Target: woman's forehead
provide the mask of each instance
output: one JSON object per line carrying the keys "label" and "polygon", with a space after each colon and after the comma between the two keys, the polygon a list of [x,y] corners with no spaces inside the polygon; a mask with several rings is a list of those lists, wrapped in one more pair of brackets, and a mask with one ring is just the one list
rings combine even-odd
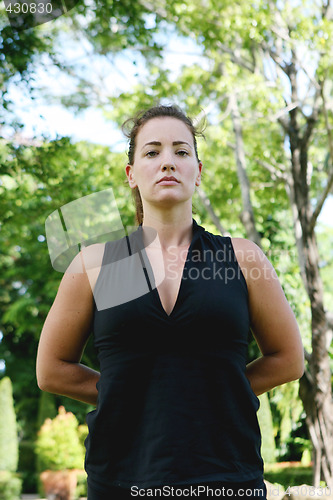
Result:
{"label": "woman's forehead", "polygon": [[162,143],[178,141],[185,141],[193,145],[194,142],[192,133],[186,124],[177,118],[171,117],[157,117],[151,119],[140,128],[137,135],[137,145],[152,141],[157,141]]}

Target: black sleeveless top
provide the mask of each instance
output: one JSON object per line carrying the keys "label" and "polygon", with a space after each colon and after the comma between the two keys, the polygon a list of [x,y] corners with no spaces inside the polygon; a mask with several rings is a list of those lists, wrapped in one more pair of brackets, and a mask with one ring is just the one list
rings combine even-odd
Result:
{"label": "black sleeveless top", "polygon": [[140,237],[141,228],[127,238],[114,242],[106,242],[102,266],[95,288],[94,340],[100,364],[101,377],[97,384],[98,400],[96,409],[87,415],[89,434],[86,440],[86,456],[85,465],[89,483],[97,489],[111,486],[148,488],[153,486],[189,484],[212,481],[246,481],[263,476],[263,462],[260,454],[261,438],[256,413],[259,407],[259,402],[245,374],[250,324],[246,281],[237,262],[230,238],[211,234],[193,220],[193,237],[187,255],[177,300],[170,316],[163,309],[154,281],[154,277]]}

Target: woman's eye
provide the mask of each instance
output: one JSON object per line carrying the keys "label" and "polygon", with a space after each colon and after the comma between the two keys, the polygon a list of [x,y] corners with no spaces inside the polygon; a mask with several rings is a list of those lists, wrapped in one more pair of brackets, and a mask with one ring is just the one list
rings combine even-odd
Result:
{"label": "woman's eye", "polygon": [[[160,153],[159,152],[155,150],[150,150],[152,151],[149,151],[144,155],[151,158],[156,156]],[[186,156],[190,155],[189,154],[186,150],[179,150],[181,151],[177,151],[176,154],[183,157]]]}
{"label": "woman's eye", "polygon": [[150,157],[154,157],[157,153],[157,151],[148,151],[146,154],[146,156]]}

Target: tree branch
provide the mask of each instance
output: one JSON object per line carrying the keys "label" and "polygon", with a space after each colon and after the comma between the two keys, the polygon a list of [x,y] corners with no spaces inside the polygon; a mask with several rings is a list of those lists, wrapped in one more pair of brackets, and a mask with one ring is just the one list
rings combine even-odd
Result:
{"label": "tree branch", "polygon": [[333,331],[333,311],[328,311],[326,314],[326,316],[328,323],[329,329],[330,327]]}
{"label": "tree branch", "polygon": [[[286,182],[287,181],[287,177],[284,165],[275,163],[275,165],[272,164],[260,159],[256,157],[252,157],[247,153],[245,151],[245,155],[249,157],[249,158],[257,163],[270,172],[271,175],[273,179],[275,178],[282,181]],[[235,151],[236,149],[236,145],[228,141],[226,145]]]}
{"label": "tree branch", "polygon": [[333,187],[333,170],[332,170],[324,190],[321,195],[313,212],[311,218],[309,229],[311,231],[313,231],[315,227],[318,218],[320,214],[324,204],[329,194]]}
{"label": "tree branch", "polygon": [[318,120],[319,115],[320,103],[319,105],[320,99],[319,99],[322,94],[322,90],[323,82],[316,89],[314,100],[313,107],[311,115],[307,117],[305,130],[301,140],[301,148],[307,148],[311,136],[315,126]]}
{"label": "tree branch", "polygon": [[331,4],[330,6],[331,0],[323,0],[322,11],[322,18],[325,18],[330,19],[331,17]]}
{"label": "tree branch", "polygon": [[197,187],[197,189],[196,190],[209,215],[210,216],[218,231],[222,234],[228,236],[231,234],[227,232],[222,225],[219,218],[214,210],[209,198],[206,194],[202,187]]}
{"label": "tree branch", "polygon": [[268,54],[278,67],[287,75],[288,75],[288,66],[286,66],[285,62],[282,57],[278,54],[265,42],[261,44],[261,45],[265,53]]}
{"label": "tree branch", "polygon": [[251,62],[246,60],[238,55],[235,51],[228,47],[220,41],[216,41],[216,45],[221,51],[221,52],[229,54],[231,57],[231,61],[247,70],[252,73],[256,72],[255,71],[255,67],[251,64]]}
{"label": "tree branch", "polygon": [[311,355],[304,347],[304,356],[306,361],[309,362],[311,361]]}
{"label": "tree branch", "polygon": [[245,155],[242,130],[238,105],[236,95],[233,91],[230,91],[229,96],[231,111],[231,115],[236,142],[235,155],[236,156],[237,172],[241,190],[243,209],[241,216],[241,220],[245,228],[248,238],[255,242],[259,246],[261,246],[261,238],[256,228],[254,214],[250,194],[250,185],[245,166]]}
{"label": "tree branch", "polygon": [[330,160],[329,164],[330,164],[331,171],[328,177],[326,185],[318,201],[316,206],[313,211],[310,222],[310,230],[313,231],[318,218],[320,214],[324,204],[333,186],[333,135],[332,128],[329,121],[328,114],[324,92],[324,83],[321,87],[321,94],[323,106],[323,111],[328,142],[329,154]]}
{"label": "tree branch", "polygon": [[280,170],[269,163],[265,161],[258,158],[253,158],[254,161],[270,172],[273,179],[274,181],[274,178],[280,181],[286,182],[287,181],[287,177],[285,173],[284,173]]}

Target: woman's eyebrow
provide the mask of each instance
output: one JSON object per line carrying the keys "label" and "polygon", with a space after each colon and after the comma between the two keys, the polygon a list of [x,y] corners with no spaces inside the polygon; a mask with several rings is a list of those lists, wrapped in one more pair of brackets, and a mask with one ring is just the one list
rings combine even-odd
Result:
{"label": "woman's eyebrow", "polygon": [[[151,141],[147,143],[141,148],[143,149],[148,145],[152,145],[161,146],[161,142],[157,141]],[[189,145],[187,146],[192,147],[188,142],[184,141],[175,141],[171,144],[174,146],[184,144]]]}

